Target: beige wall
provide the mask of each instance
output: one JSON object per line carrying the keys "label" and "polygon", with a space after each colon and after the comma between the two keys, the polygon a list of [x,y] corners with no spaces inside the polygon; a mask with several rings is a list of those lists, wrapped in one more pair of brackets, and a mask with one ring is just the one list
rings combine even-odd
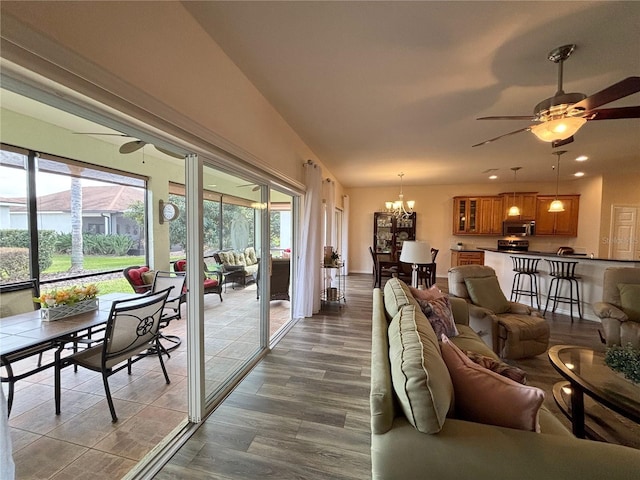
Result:
{"label": "beige wall", "polygon": [[[607,256],[609,247],[608,240],[611,236],[610,230],[611,226],[611,208],[613,205],[630,206],[636,206],[640,209],[640,180],[613,174],[605,177],[603,184],[601,225],[600,227],[599,248],[600,256]],[[635,258],[640,258],[640,240],[636,238],[636,254]],[[639,215],[636,231],[637,235],[640,236],[640,217]]]}
{"label": "beige wall", "polygon": [[[0,5],[2,16],[2,35],[101,87],[118,95],[130,102],[170,121],[180,127],[238,155],[255,165],[274,170],[298,182],[303,182],[303,160],[312,159],[323,165],[310,149],[182,6],[180,2],[14,2],[2,1]],[[342,205],[342,185],[336,184],[336,205]],[[334,178],[327,168],[323,167],[324,176]],[[28,35],[29,28],[41,35]]]}
{"label": "beige wall", "polygon": [[[417,221],[417,240],[427,240],[432,247],[440,249],[437,274],[444,277],[450,265],[450,250],[459,240],[469,247],[495,247],[500,236],[456,236],[452,235],[453,197],[460,195],[494,195],[504,192],[504,188],[497,184],[476,184],[478,185],[404,186],[404,199],[416,201]],[[560,184],[559,194],[580,194],[579,226],[578,237],[574,238],[562,237],[558,238],[530,237],[529,241],[531,250],[553,251],[562,245],[573,246],[578,252],[599,254],[599,239],[601,232],[601,213],[611,209],[603,201],[603,182],[601,177],[576,180]],[[373,212],[384,210],[384,199],[392,200],[397,198],[400,189],[397,185],[393,187],[379,188],[357,188],[347,189],[351,204],[351,219],[349,230],[350,272],[371,272],[371,260],[368,250],[373,240]],[[635,194],[636,203],[640,203],[640,176],[615,179],[616,189]],[[523,183],[519,184],[518,191],[533,191],[542,194],[553,194],[555,190],[555,183]]]}

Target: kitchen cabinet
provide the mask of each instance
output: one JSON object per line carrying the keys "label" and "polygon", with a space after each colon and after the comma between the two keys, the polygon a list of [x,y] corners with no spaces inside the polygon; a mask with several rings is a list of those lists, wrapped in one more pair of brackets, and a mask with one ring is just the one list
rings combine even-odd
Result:
{"label": "kitchen cabinet", "polygon": [[[503,220],[523,220],[530,221],[535,220],[536,214],[537,196],[537,192],[515,192],[515,203],[514,201],[514,193],[502,193],[503,205]],[[520,210],[520,216],[508,216],[509,208],[515,204]]]}
{"label": "kitchen cabinet", "polygon": [[470,250],[455,250],[451,249],[451,266],[472,265],[484,265],[484,251]]}
{"label": "kitchen cabinet", "polygon": [[373,242],[376,254],[386,256],[382,260],[390,262],[398,262],[399,260],[403,242],[406,240],[416,241],[416,224],[417,214],[414,212],[406,218],[397,218],[392,214],[384,212],[374,212],[374,235]]}
{"label": "kitchen cabinet", "polygon": [[502,235],[503,207],[503,201],[502,196],[478,196],[476,197],[454,197],[453,226],[453,235]]}
{"label": "kitchen cabinet", "polygon": [[500,196],[495,196],[493,197],[479,197],[479,211],[480,219],[478,231],[479,234],[488,235],[502,235],[503,209],[503,198]]}
{"label": "kitchen cabinet", "polygon": [[478,206],[478,199],[470,197],[454,197],[453,226],[453,234],[477,234],[478,220],[477,214]]}
{"label": "kitchen cabinet", "polygon": [[578,229],[579,195],[558,195],[557,198],[563,202],[565,212],[547,212],[551,203],[556,197],[552,195],[538,195],[536,209],[536,227],[535,236],[559,236],[576,237]]}

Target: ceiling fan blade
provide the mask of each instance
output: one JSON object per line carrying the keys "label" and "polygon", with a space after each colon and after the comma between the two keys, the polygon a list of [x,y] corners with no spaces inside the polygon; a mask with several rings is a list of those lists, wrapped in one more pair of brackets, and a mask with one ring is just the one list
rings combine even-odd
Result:
{"label": "ceiling fan blade", "polygon": [[640,92],[640,77],[634,76],[625,79],[600,91],[571,106],[570,110],[592,110],[602,105],[606,104],[635,93]]}
{"label": "ceiling fan blade", "polygon": [[575,137],[571,136],[563,140],[558,140],[551,142],[551,146],[553,150],[554,149],[571,143],[574,141],[574,138]]}
{"label": "ceiling fan blade", "polygon": [[127,154],[132,153],[140,149],[146,145],[146,142],[140,140],[137,140],[123,144],[119,149],[119,152],[123,154]]}
{"label": "ceiling fan blade", "polygon": [[529,115],[527,116],[494,116],[482,117],[476,119],[478,120],[522,120],[535,121],[536,117]]}
{"label": "ceiling fan blade", "polygon": [[582,116],[588,118],[588,120],[602,120],[615,119],[636,118],[640,118],[640,106],[628,106],[630,107],[609,108],[593,110],[584,113]]}
{"label": "ceiling fan blade", "polygon": [[180,159],[184,159],[185,158],[181,155],[164,148],[154,145],[154,148],[163,153],[174,158]]}
{"label": "ceiling fan blade", "polygon": [[519,133],[531,130],[531,126],[530,126],[523,128],[507,133],[491,139],[485,141],[474,145],[471,147],[475,147],[487,144],[497,140],[501,138]]}

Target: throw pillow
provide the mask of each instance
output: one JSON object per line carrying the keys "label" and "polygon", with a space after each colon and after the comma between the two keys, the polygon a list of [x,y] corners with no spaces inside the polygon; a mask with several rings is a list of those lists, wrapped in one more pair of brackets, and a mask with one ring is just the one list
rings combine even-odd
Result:
{"label": "throw pillow", "polygon": [[237,265],[246,266],[246,262],[244,253],[240,252],[235,252],[234,254],[236,262],[235,264]]}
{"label": "throw pillow", "polygon": [[494,372],[511,379],[521,384],[526,384],[526,372],[519,368],[494,359],[490,357],[471,351],[464,351],[465,354],[475,363]]}
{"label": "throw pillow", "polygon": [[510,305],[499,285],[497,277],[493,276],[489,277],[485,277],[465,278],[464,280],[471,299],[474,304],[488,309],[497,314],[501,313],[505,313],[509,311]]}
{"label": "throw pillow", "polygon": [[435,299],[441,297],[446,294],[441,291],[435,284],[429,288],[422,290],[409,286],[408,287],[411,293],[416,300],[420,299],[430,301]]}
{"label": "throw pillow", "polygon": [[218,252],[218,257],[219,255],[220,259],[224,265],[236,265],[235,255],[231,252]]}
{"label": "throw pillow", "polygon": [[618,284],[620,294],[622,310],[625,312],[631,321],[640,322],[640,284]]}
{"label": "throw pillow", "polygon": [[149,270],[147,271],[142,273],[142,279],[145,285],[152,285],[154,281],[155,277],[155,271],[153,270]]}
{"label": "throw pillow", "polygon": [[428,301],[421,299],[417,299],[418,305],[429,321],[438,339],[443,334],[449,337],[457,336],[459,333],[456,327],[454,318],[451,309],[449,298],[445,295],[435,299]]}
{"label": "throw pillow", "polygon": [[442,355],[450,374],[454,389],[456,414],[459,418],[480,423],[530,431],[540,432],[538,420],[539,410],[544,400],[544,392],[539,388],[522,385],[487,369],[473,362],[456,346],[446,336],[442,336],[441,349]]}
{"label": "throw pillow", "polygon": [[255,251],[254,247],[247,247],[245,250],[245,254],[246,264],[249,265],[253,265],[259,262],[258,261]]}
{"label": "throw pillow", "polygon": [[437,337],[422,313],[416,305],[405,305],[394,317],[388,329],[390,366],[393,387],[402,409],[407,419],[419,432],[432,434],[439,432],[453,403],[453,389],[447,368],[440,353]]}

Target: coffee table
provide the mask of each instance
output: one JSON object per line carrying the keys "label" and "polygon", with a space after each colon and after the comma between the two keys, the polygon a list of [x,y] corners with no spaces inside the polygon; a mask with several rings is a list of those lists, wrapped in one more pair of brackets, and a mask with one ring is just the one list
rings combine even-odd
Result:
{"label": "coffee table", "polygon": [[[553,387],[554,398],[560,408],[572,421],[573,434],[579,438],[585,438],[585,426],[584,395],[587,395],[599,403],[619,414],[635,422],[640,424],[640,386],[633,383],[608,367],[604,362],[604,354],[585,347],[562,345],[556,345],[549,349],[548,354],[551,364],[568,382],[560,382]],[[569,405],[568,405],[562,390],[569,385],[571,389]]]}

